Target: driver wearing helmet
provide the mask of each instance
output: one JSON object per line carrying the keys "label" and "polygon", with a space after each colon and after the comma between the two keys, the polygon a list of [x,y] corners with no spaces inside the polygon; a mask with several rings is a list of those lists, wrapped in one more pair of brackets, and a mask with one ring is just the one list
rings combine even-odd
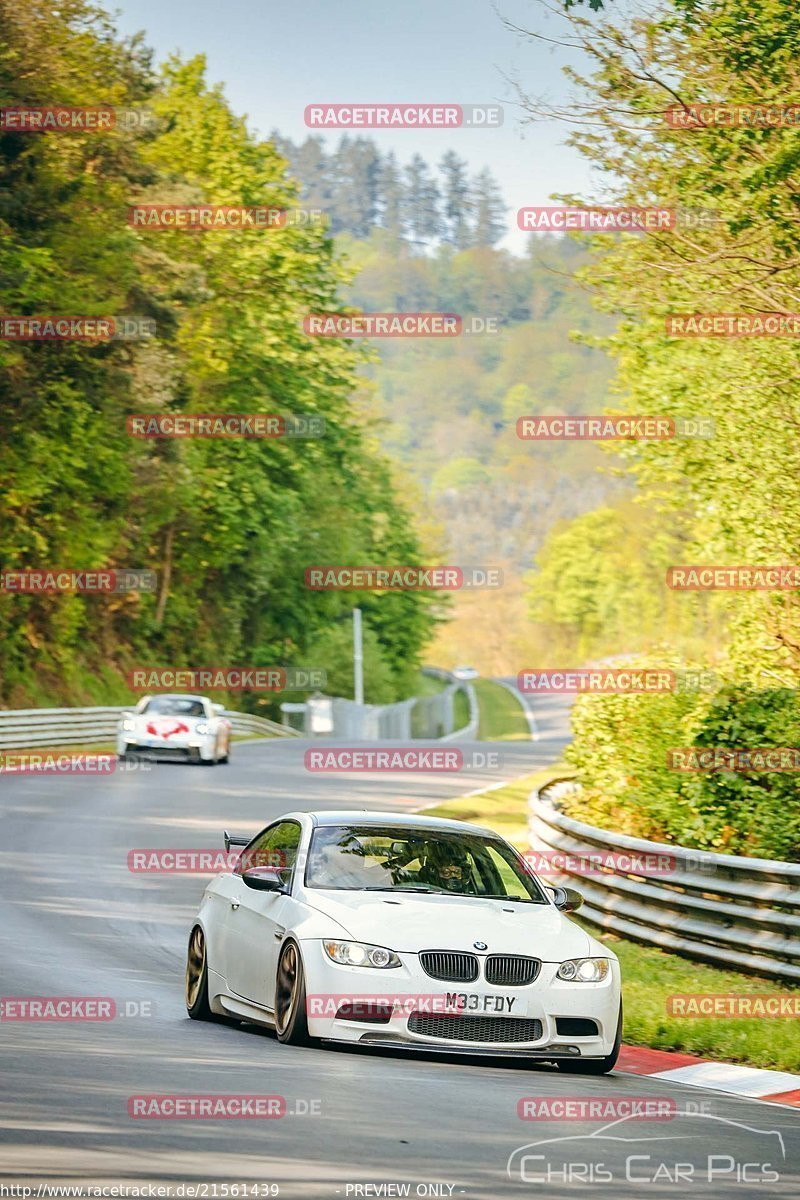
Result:
{"label": "driver wearing helmet", "polygon": [[475,894],[471,870],[467,854],[459,847],[453,844],[434,843],[430,848],[424,867],[420,874],[420,879],[446,892],[462,894]]}

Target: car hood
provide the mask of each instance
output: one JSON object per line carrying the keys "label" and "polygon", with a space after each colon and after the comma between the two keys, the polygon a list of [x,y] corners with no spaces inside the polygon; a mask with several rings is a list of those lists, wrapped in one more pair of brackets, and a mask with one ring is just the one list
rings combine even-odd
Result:
{"label": "car hood", "polygon": [[401,895],[309,889],[305,893],[306,902],[344,927],[353,939],[387,947],[401,953],[416,953],[427,948],[474,952],[476,941],[484,942],[488,949],[480,953],[529,955],[553,963],[568,958],[586,956],[592,952],[589,936],[551,905],[533,905],[468,897],[451,898],[439,895]]}

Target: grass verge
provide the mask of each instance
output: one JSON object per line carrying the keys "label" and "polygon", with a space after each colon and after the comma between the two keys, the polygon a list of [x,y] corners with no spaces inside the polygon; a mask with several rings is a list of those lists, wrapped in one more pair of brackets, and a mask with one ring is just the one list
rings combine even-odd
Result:
{"label": "grass verge", "polygon": [[446,680],[418,671],[411,695],[414,697],[422,697],[435,695],[445,690],[448,685]]}
{"label": "grass verge", "polygon": [[453,702],[454,728],[456,730],[462,729],[469,723],[470,715],[469,703],[466,695],[463,689],[459,689],[454,695]]}
{"label": "grass verge", "polygon": [[[448,681],[419,672],[413,693],[413,697],[427,697],[442,693],[449,685]],[[459,688],[455,693],[453,699],[453,710],[454,730],[459,730],[468,724],[470,713],[467,697],[463,689]],[[414,710],[412,710],[412,736],[423,737],[429,735],[429,730],[420,717],[419,723],[415,721]]]}
{"label": "grass verge", "polygon": [[[675,1017],[667,1013],[667,1002],[670,995],[692,993],[774,996],[800,993],[800,989],[777,982],[700,964],[671,953],[622,939],[578,919],[579,923],[618,955],[622,969],[625,1009],[624,1038],[626,1042],[770,1069],[800,1072],[800,1020],[790,1017],[748,1019],[736,1018]],[[527,849],[527,797],[532,789],[566,773],[563,767],[553,766],[539,771],[494,791],[458,798],[426,810],[426,814],[474,822],[495,829],[520,849]]]}
{"label": "grass verge", "polygon": [[479,739],[484,740],[530,740],[530,731],[527,719],[521,705],[507,689],[492,681],[479,679],[474,684],[479,706]]}

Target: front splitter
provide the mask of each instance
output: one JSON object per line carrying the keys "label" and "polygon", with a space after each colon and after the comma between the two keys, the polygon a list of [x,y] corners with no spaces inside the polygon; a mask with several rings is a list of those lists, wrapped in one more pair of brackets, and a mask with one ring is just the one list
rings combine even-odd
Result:
{"label": "front splitter", "polygon": [[444,1044],[432,1041],[425,1042],[397,1035],[391,1036],[380,1035],[374,1036],[367,1034],[357,1041],[339,1038],[321,1038],[322,1042],[351,1047],[372,1047],[390,1049],[406,1049],[443,1054],[493,1057],[533,1058],[556,1062],[560,1060],[571,1061],[578,1059],[585,1061],[599,1061],[602,1056],[582,1056],[579,1047],[566,1045],[550,1045],[539,1048],[531,1048],[523,1046],[486,1046],[472,1043]]}

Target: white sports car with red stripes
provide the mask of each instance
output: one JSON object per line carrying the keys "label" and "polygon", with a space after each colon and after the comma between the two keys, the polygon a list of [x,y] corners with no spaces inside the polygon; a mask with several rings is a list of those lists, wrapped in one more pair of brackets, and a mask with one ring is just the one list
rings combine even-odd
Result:
{"label": "white sports car with red stripes", "polygon": [[122,713],[117,732],[117,754],[122,759],[141,757],[177,759],[182,761],[210,765],[229,762],[232,724],[224,714],[224,708],[204,697],[194,695],[173,694],[144,697],[134,710]]}

